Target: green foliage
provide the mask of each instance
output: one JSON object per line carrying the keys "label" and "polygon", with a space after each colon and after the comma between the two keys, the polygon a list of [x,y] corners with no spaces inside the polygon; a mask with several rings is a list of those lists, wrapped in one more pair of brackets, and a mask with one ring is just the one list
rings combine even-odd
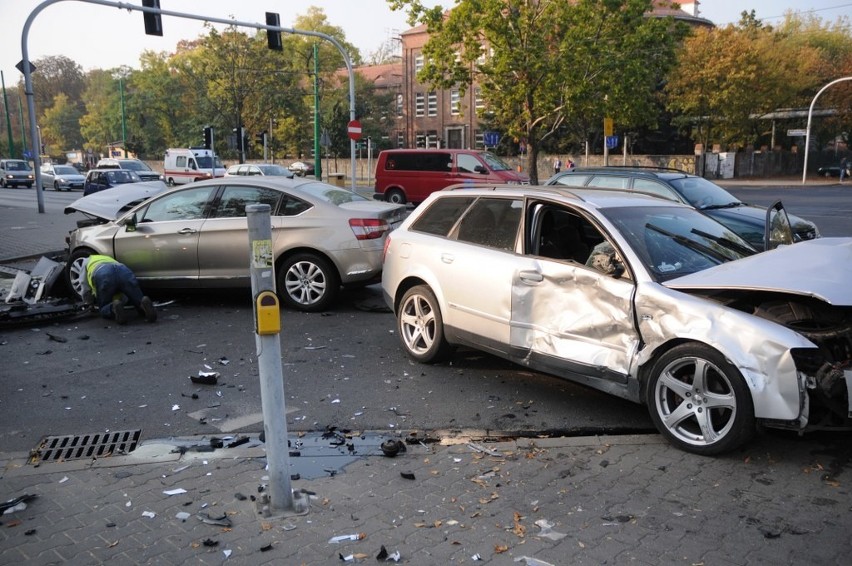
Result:
{"label": "green foliage", "polygon": [[435,88],[459,87],[461,91],[476,84],[481,87],[490,122],[510,137],[527,140],[532,181],[537,182],[537,153],[543,140],[561,131],[585,140],[590,132],[600,128],[604,117],[610,116],[624,128],[652,123],[657,114],[655,105],[657,82],[674,62],[674,45],[682,31],[669,19],[645,18],[644,14],[653,6],[651,0],[579,0],[572,2],[557,0],[459,0],[446,16],[441,7],[426,9],[419,1],[388,0],[394,9],[408,7],[410,19],[426,25],[431,37],[423,48],[425,64],[417,79]]}
{"label": "green foliage", "polygon": [[41,132],[42,142],[51,156],[61,157],[66,149],[75,148],[80,149],[84,145],[80,131],[80,119],[83,113],[79,106],[71,103],[65,94],[60,93],[55,98],[51,107],[44,112],[41,122]]}

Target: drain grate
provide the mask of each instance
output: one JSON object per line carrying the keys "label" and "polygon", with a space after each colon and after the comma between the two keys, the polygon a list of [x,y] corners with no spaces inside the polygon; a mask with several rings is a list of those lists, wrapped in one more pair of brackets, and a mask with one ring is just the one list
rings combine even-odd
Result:
{"label": "drain grate", "polygon": [[31,453],[28,464],[38,464],[44,462],[58,462],[74,460],[93,459],[130,453],[137,447],[142,430],[130,430],[128,431],[117,431],[77,435],[53,436],[46,436]]}

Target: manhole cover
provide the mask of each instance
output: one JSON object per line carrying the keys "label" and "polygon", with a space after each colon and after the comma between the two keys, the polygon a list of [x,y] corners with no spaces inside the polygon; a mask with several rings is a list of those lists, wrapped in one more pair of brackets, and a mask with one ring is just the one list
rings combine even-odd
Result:
{"label": "manhole cover", "polygon": [[141,434],[141,430],[130,430],[78,435],[46,436],[31,453],[28,463],[33,464],[97,458],[130,453],[136,448]]}

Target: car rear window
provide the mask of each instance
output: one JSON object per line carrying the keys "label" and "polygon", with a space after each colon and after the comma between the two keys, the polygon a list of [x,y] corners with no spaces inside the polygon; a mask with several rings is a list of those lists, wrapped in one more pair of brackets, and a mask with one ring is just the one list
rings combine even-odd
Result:
{"label": "car rear window", "polygon": [[352,202],[359,202],[371,200],[352,191],[331,186],[324,183],[309,183],[311,184],[300,185],[298,190],[335,205],[339,205]]}
{"label": "car rear window", "polygon": [[436,200],[429,206],[411,226],[411,230],[441,236],[447,236],[447,235],[465,211],[475,199],[474,197],[445,197]]}

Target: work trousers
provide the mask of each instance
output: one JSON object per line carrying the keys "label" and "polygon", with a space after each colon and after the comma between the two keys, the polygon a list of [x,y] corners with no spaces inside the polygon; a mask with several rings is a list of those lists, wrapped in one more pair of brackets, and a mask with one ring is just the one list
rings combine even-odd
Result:
{"label": "work trousers", "polygon": [[114,318],[111,304],[116,294],[123,294],[133,306],[140,310],[143,294],[134,273],[126,266],[120,263],[105,263],[96,267],[92,277],[95,293],[100,314],[105,318]]}

